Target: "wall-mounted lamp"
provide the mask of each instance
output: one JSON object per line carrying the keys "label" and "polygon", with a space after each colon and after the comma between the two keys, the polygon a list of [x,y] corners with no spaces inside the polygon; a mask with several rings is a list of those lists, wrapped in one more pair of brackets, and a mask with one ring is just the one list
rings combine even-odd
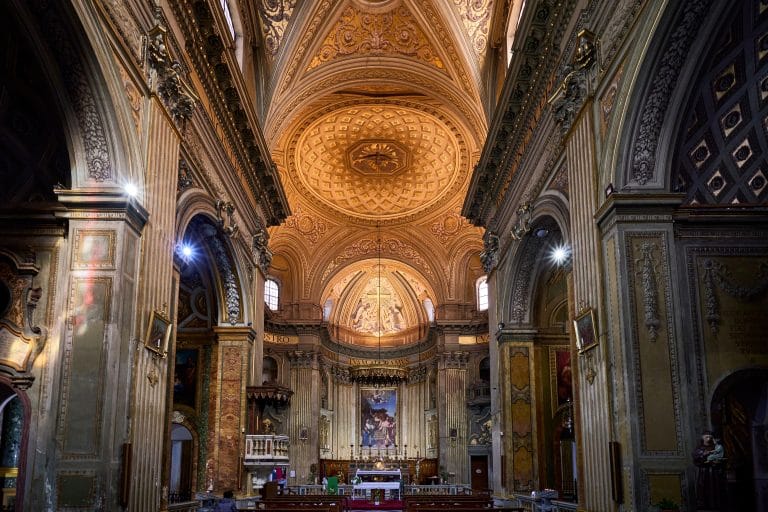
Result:
{"label": "wall-mounted lamp", "polygon": [[308,428],[302,426],[299,431],[299,440],[303,443],[305,443],[308,439]]}
{"label": "wall-mounted lamp", "polygon": [[498,330],[502,330],[506,327],[505,326],[504,322],[499,322],[497,328],[498,326]]}
{"label": "wall-mounted lamp", "polygon": [[455,428],[451,428],[449,431],[449,436],[452,448],[453,447],[455,447],[457,443],[458,434],[458,430]]}

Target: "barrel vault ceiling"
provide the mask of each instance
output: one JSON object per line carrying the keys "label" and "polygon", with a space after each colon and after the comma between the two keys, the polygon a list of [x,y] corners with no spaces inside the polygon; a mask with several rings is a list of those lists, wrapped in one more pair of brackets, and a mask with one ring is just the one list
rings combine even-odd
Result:
{"label": "barrel vault ceiling", "polygon": [[293,214],[281,225],[270,229],[270,247],[274,254],[273,272],[282,282],[284,303],[324,305],[326,318],[343,338],[348,336],[364,344],[374,336],[398,344],[420,336],[429,319],[424,307],[425,298],[435,306],[438,313],[474,303],[473,281],[482,273],[477,255],[482,247],[482,232],[459,214],[488,127],[480,75],[486,63],[493,0],[347,0],[299,1],[259,0],[258,8],[266,54],[268,109],[265,115],[264,130]]}

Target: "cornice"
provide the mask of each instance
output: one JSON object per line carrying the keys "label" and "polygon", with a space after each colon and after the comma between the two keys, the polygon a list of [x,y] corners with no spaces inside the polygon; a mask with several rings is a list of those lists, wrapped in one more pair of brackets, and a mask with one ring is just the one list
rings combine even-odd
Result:
{"label": "cornice", "polygon": [[494,114],[489,134],[474,172],[462,212],[474,225],[487,226],[510,186],[517,168],[517,163],[530,140],[536,124],[546,110],[546,103],[560,56],[558,52],[560,42],[569,22],[575,5],[573,0],[566,1],[561,8],[546,0],[542,0],[526,8],[530,18],[525,30],[515,47],[515,55],[510,64],[502,92]]}
{"label": "cornice", "polygon": [[72,190],[54,189],[54,193],[58,196],[59,202],[67,207],[64,211],[57,210],[54,215],[59,218],[74,219],[124,220],[139,234],[149,218],[149,212],[137,201],[129,196],[121,189],[94,188]]}
{"label": "cornice", "polygon": [[249,100],[241,73],[231,71],[235,65],[226,54],[226,44],[217,32],[213,15],[207,2],[203,0],[184,0],[170,3],[185,39],[187,52],[199,77],[226,138],[230,141],[242,173],[241,177],[256,202],[263,208],[268,225],[279,225],[291,212],[275,165],[270,156],[253,106]]}

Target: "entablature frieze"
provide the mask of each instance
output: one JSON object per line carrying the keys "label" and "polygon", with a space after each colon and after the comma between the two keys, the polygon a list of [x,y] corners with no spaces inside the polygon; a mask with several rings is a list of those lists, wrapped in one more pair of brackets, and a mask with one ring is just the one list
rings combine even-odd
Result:
{"label": "entablature frieze", "polygon": [[538,336],[538,329],[514,328],[503,328],[496,332],[496,339],[499,344],[508,343],[525,343],[530,342]]}
{"label": "entablature frieze", "polygon": [[619,224],[647,224],[672,223],[675,210],[682,204],[685,194],[669,193],[639,194],[631,193],[619,193],[615,192],[609,194],[594,216],[596,223],[604,234],[610,231]]}

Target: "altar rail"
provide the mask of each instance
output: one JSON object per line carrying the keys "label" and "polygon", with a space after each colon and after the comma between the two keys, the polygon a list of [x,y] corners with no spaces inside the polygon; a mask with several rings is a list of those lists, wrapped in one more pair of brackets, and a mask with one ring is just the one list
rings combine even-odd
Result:
{"label": "altar rail", "polygon": [[513,505],[522,507],[527,512],[573,512],[579,509],[577,503],[555,500],[551,500],[551,506],[542,506],[544,502],[539,498],[534,498],[529,495],[515,493],[513,500]]}
{"label": "altar rail", "polygon": [[[409,485],[403,485],[404,495],[459,495],[472,493],[471,487],[467,485],[454,484],[436,485]],[[306,485],[292,485],[285,487],[284,494],[306,495],[319,494],[325,494],[326,491],[322,485],[304,484]],[[338,487],[338,494],[351,496],[353,493],[353,485],[349,484],[340,484]]]}
{"label": "altar rail", "polygon": [[289,445],[289,437],[284,435],[246,435],[244,461],[245,465],[257,463],[264,461],[288,461],[289,457],[288,451]]}

